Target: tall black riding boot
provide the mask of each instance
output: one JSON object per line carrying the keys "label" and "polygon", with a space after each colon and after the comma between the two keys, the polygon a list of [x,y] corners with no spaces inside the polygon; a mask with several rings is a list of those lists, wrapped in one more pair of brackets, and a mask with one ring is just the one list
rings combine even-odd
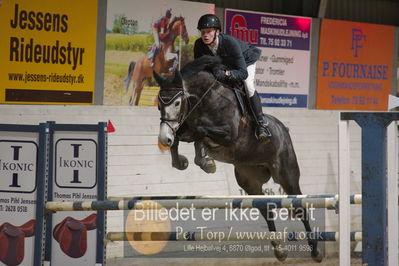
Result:
{"label": "tall black riding boot", "polygon": [[255,94],[251,97],[250,98],[250,102],[257,122],[256,133],[257,138],[262,142],[266,143],[270,142],[272,136],[270,131],[267,126],[268,126],[268,122],[264,119],[262,108],[259,96],[257,92],[255,92]]}

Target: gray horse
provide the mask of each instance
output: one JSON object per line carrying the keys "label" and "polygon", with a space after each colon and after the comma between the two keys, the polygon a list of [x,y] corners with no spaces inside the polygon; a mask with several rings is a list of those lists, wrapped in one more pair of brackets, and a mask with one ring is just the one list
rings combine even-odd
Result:
{"label": "gray horse", "polygon": [[[220,65],[220,58],[212,56],[204,56],[186,64],[180,73],[176,72],[174,76],[166,78],[154,73],[154,77],[160,86],[159,101],[159,107],[161,114],[161,122],[159,136],[159,141],[163,145],[171,148],[172,166],[183,171],[188,167],[188,161],[186,157],[178,153],[179,141],[200,143],[206,147],[207,154],[218,161],[233,164],[235,168],[235,177],[240,187],[250,195],[262,195],[262,185],[272,177],[275,182],[281,185],[285,192],[290,195],[302,194],[299,185],[300,172],[292,142],[287,128],[277,119],[270,115],[266,115],[272,135],[271,141],[266,144],[259,142],[255,136],[255,123],[248,113],[243,115],[233,90],[230,86],[218,82],[209,70]],[[282,261],[287,257],[287,252],[278,241],[271,241],[274,248],[275,256]],[[270,210],[265,208],[260,210],[267,223],[269,231],[277,231]],[[312,258],[316,261],[321,262],[321,256],[315,240],[309,240]],[[302,218],[306,231],[311,232],[311,228],[305,214]],[[210,169],[206,167],[202,168],[207,172],[215,172],[211,164]],[[199,160],[200,152],[196,149],[196,164]]]}

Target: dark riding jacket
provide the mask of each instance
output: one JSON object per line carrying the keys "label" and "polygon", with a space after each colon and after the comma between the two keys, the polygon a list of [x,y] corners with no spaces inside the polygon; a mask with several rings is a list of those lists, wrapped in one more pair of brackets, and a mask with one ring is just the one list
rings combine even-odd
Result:
{"label": "dark riding jacket", "polygon": [[[236,81],[240,81],[244,80],[248,77],[247,66],[255,63],[259,58],[261,54],[261,50],[258,48],[252,45],[242,41],[232,36],[223,34],[219,34],[218,42],[217,55],[221,57],[222,61],[222,64],[226,65],[230,71],[231,75],[230,79]],[[208,46],[209,45],[204,44],[201,38],[196,40],[194,47],[194,60],[204,55],[214,55]]]}

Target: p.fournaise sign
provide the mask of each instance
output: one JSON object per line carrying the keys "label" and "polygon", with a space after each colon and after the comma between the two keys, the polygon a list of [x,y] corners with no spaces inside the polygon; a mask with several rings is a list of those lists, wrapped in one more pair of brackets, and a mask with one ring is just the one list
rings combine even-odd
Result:
{"label": "p.fournaise sign", "polygon": [[388,109],[388,95],[390,94],[392,85],[392,68],[394,27],[389,26],[324,19],[322,23],[319,50],[317,91],[317,109],[370,110],[376,110],[383,111]]}

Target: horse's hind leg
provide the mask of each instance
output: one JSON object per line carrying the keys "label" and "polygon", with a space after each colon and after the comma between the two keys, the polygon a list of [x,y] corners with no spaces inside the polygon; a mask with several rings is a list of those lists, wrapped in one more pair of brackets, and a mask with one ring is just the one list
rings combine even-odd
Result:
{"label": "horse's hind leg", "polygon": [[[302,193],[299,184],[299,180],[300,174],[299,169],[296,158],[295,153],[292,153],[287,156],[281,156],[285,158],[280,160],[279,167],[274,169],[273,173],[273,177],[276,182],[280,184],[285,192],[289,195],[302,195]],[[312,230],[309,221],[308,213],[306,208],[302,209],[298,208],[295,212],[296,216],[300,214],[300,218],[304,225],[306,231],[310,233]],[[317,247],[317,240],[308,239],[308,243],[311,248],[311,255],[313,260],[317,262],[321,262],[322,260],[321,254]]]}
{"label": "horse's hind leg", "polygon": [[[263,184],[267,182],[271,177],[269,169],[267,167],[247,166],[235,166],[235,173],[236,179],[240,187],[244,189],[249,195],[263,195],[262,188]],[[259,210],[266,221],[270,232],[276,232],[276,227],[274,221],[274,214],[271,208],[269,208],[274,206],[266,206],[263,208],[259,208]],[[287,256],[287,250],[281,246],[280,241],[271,241],[272,246],[273,245],[275,257],[280,261],[284,261]]]}
{"label": "horse's hind leg", "polygon": [[137,106],[139,105],[139,103],[141,96],[142,91],[144,87],[145,78],[144,78],[139,85],[135,91],[134,98],[134,105]]}
{"label": "horse's hind leg", "polygon": [[133,88],[132,93],[129,99],[129,105],[133,105],[134,101],[135,94],[138,86],[139,84],[139,82],[135,81],[133,83]]}
{"label": "horse's hind leg", "polygon": [[126,92],[128,92],[129,86],[130,83],[133,75],[134,69],[136,63],[135,61],[131,61],[129,65],[128,72],[128,74],[125,80],[125,88]]}
{"label": "horse's hind leg", "polygon": [[144,80],[140,80],[142,81],[137,81],[133,83],[133,91],[131,96],[129,100],[129,105],[138,105],[141,94],[141,90],[143,89],[144,84]]}

